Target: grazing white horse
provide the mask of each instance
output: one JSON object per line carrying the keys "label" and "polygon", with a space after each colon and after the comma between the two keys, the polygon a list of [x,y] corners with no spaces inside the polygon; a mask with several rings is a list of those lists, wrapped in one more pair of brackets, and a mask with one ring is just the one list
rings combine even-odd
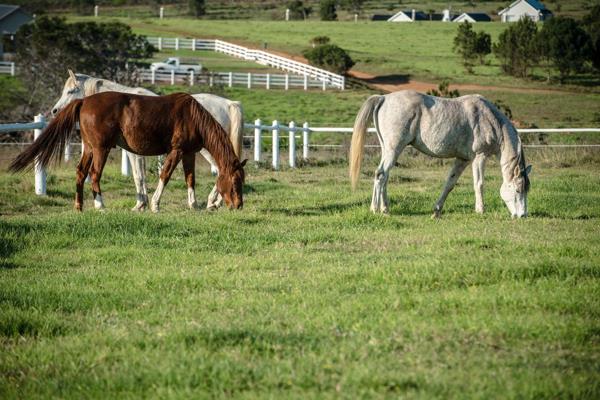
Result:
{"label": "grazing white horse", "polygon": [[500,194],[513,217],[527,217],[527,194],[530,186],[528,177],[532,166],[526,166],[521,141],[516,130],[508,118],[486,99],[478,95],[463,96],[455,99],[440,98],[411,91],[401,91],[381,96],[370,96],[362,106],[355,120],[350,153],[350,176],[353,187],[357,185],[363,153],[365,133],[372,116],[382,150],[381,162],[375,172],[374,187],[371,206],[371,211],[387,213],[389,209],[389,200],[387,194],[387,183],[390,171],[403,149],[409,145],[430,156],[441,158],[456,158],[441,195],[435,204],[433,217],[439,217],[447,196],[468,164],[472,162],[476,202],[475,211],[483,214],[483,185],[484,163],[487,156],[499,154],[503,180]]}
{"label": "grazing white horse", "polygon": [[[73,100],[98,93],[110,91],[156,96],[156,94],[144,88],[138,87],[134,88],[121,85],[111,81],[82,74],[76,74],[69,70],[69,77],[65,83],[61,97],[53,107],[51,111],[53,116]],[[192,95],[217,121],[226,131],[230,132],[230,138],[237,156],[240,157],[242,148],[243,122],[243,116],[240,102],[232,101],[212,94],[196,94]],[[143,211],[148,205],[148,198],[145,174],[145,157],[127,152],[128,157],[131,165],[137,193],[137,201],[132,210],[137,211]],[[215,185],[208,197],[207,209],[217,209],[222,203],[222,199]],[[191,209],[196,207],[195,193],[193,188],[188,188],[188,204]],[[199,151],[211,165],[216,169],[216,164],[213,158],[205,148]],[[151,204],[152,211],[158,211],[158,205]]]}

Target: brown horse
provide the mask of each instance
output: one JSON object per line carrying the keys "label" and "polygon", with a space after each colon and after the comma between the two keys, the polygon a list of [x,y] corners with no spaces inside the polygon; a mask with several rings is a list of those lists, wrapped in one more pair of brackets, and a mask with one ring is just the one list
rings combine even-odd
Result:
{"label": "brown horse", "polygon": [[212,155],[218,166],[217,188],[229,208],[241,209],[243,205],[242,190],[245,160],[240,163],[226,132],[204,108],[191,95],[180,93],[156,97],[114,92],[104,92],[73,101],[60,111],[37,140],[20,154],[12,163],[9,169],[14,172],[22,170],[32,165],[36,157],[44,167],[53,159],[59,159],[75,125],[79,121],[84,150],[77,169],[75,208],[81,211],[83,204],[83,183],[90,172],[95,208],[104,209],[100,186],[100,180],[110,149],[117,146],[134,153],[147,156],[167,154],[158,185],[151,202],[153,212],[158,212],[161,195],[179,161],[182,160],[188,192],[194,189],[195,153],[204,148]]}

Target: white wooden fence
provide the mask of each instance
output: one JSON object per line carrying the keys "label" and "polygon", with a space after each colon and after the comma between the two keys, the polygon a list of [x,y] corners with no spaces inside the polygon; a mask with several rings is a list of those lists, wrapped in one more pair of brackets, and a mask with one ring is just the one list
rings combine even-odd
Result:
{"label": "white wooden fence", "polygon": [[[280,169],[280,150],[281,132],[287,132],[288,148],[288,164],[290,168],[295,168],[297,159],[296,148],[297,148],[296,139],[302,140],[302,160],[308,160],[310,155],[310,148],[331,148],[342,147],[342,145],[310,144],[310,134],[316,132],[339,133],[352,133],[352,127],[310,127],[309,122],[304,122],[302,126],[298,126],[293,121],[288,124],[281,124],[275,119],[271,125],[264,125],[259,118],[252,124],[244,124],[245,129],[254,131],[252,136],[244,136],[253,140],[253,161],[258,162],[263,161],[262,148],[263,133],[271,135],[272,142],[271,163],[273,169]],[[47,124],[43,116],[39,114],[32,123],[0,124],[0,132],[9,132],[34,130],[34,140],[38,137]],[[566,128],[562,129],[518,129],[519,134],[540,133],[600,133],[600,128]],[[37,195],[46,195],[46,172],[36,161],[35,170],[35,191]],[[537,145],[524,145],[524,147],[535,148],[600,148],[600,144],[541,144]],[[130,167],[124,150],[122,150],[121,161],[121,171],[123,175],[130,175]],[[65,160],[68,161],[71,157],[71,149],[73,143],[65,147]],[[31,143],[2,143],[8,145],[27,145]],[[369,128],[368,132],[375,132],[375,128]],[[378,144],[366,147],[379,147]]]}
{"label": "white wooden fence", "polygon": [[302,76],[286,74],[217,72],[208,74],[198,74],[193,71],[188,73],[164,72],[148,69],[140,70],[140,80],[154,84],[158,82],[167,82],[172,85],[179,84],[188,84],[192,86],[195,84],[203,84],[211,86],[218,85],[224,85],[229,87],[236,86],[243,86],[249,89],[258,87],[267,89],[282,88],[286,90],[293,88],[301,88],[305,90],[312,88],[318,88],[325,90],[329,87],[326,82],[311,78],[307,75]]}
{"label": "white wooden fence", "polygon": [[0,74],[9,74],[12,76],[16,75],[15,74],[15,63],[13,62],[6,62],[0,61]]}
{"label": "white wooden fence", "polygon": [[309,77],[317,80],[328,87],[344,90],[345,86],[345,77],[307,64],[269,53],[265,51],[247,48],[242,46],[219,40],[207,39],[191,39],[175,38],[147,37],[148,42],[156,46],[159,50],[166,49],[170,49],[210,50],[223,53],[228,55],[286,71],[290,73]]}

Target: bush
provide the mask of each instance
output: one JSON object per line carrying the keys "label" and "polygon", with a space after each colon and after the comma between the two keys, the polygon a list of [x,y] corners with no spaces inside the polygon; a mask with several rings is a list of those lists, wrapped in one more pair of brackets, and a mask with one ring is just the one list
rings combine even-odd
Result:
{"label": "bush", "polygon": [[355,63],[344,49],[332,44],[324,44],[303,52],[303,55],[309,60],[310,64],[327,70],[339,74],[345,74]]}
{"label": "bush", "polygon": [[198,17],[202,16],[206,14],[205,0],[189,0],[188,3],[190,14],[196,17]]}
{"label": "bush", "polygon": [[438,89],[432,89],[426,92],[426,94],[438,97],[453,98],[460,97],[460,94],[458,90],[449,90],[449,82],[448,80],[444,80],[438,85]]}
{"label": "bush", "polygon": [[326,21],[332,21],[337,20],[336,7],[336,0],[322,0],[320,3],[320,14],[321,20]]}
{"label": "bush", "polygon": [[326,36],[317,36],[313,38],[312,38],[310,42],[313,48],[319,45],[324,45],[329,43],[330,42],[330,38]]}
{"label": "bush", "polygon": [[290,11],[290,19],[294,20],[298,20],[307,19],[312,12],[312,7],[305,7],[303,1],[299,0],[295,0],[287,3],[287,7]]}
{"label": "bush", "polygon": [[593,6],[590,13],[583,18],[583,26],[586,31],[590,37],[591,40],[589,52],[589,58],[592,64],[597,71],[600,72],[600,4]]}

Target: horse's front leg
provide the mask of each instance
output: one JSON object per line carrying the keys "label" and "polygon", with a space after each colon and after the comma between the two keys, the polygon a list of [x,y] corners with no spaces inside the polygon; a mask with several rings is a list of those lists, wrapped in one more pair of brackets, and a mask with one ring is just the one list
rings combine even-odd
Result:
{"label": "horse's front leg", "polygon": [[[222,197],[218,191],[215,183],[215,185],[208,196],[207,203],[207,209],[212,211],[217,209],[222,206],[223,201]],[[214,159],[206,149],[202,149],[200,152],[203,157],[211,164],[211,170],[218,170],[216,163]]]}
{"label": "horse's front leg", "polygon": [[454,164],[450,172],[445,185],[441,194],[434,207],[434,213],[431,218],[439,218],[441,214],[445,201],[448,195],[453,189],[460,176],[469,162],[468,160],[456,159]]}
{"label": "horse's front leg", "polygon": [[473,181],[475,196],[475,211],[478,213],[483,213],[484,211],[483,191],[484,177],[484,166],[486,158],[484,154],[477,154],[472,164],[473,176]]}
{"label": "horse's front leg", "polygon": [[174,149],[166,156],[163,167],[161,171],[159,182],[156,190],[152,198],[151,203],[151,210],[156,213],[159,211],[159,206],[161,197],[164,189],[177,165],[181,159],[183,155],[182,151],[178,149]]}
{"label": "horse's front leg", "polygon": [[191,210],[197,208],[197,204],[195,196],[195,153],[187,153],[183,155],[182,160],[184,174],[188,190],[188,205]]}
{"label": "horse's front leg", "polygon": [[148,198],[146,182],[145,177],[145,158],[130,152],[127,152],[127,154],[132,170],[134,181],[136,188],[136,205],[132,209],[132,211],[144,211],[148,204]]}

